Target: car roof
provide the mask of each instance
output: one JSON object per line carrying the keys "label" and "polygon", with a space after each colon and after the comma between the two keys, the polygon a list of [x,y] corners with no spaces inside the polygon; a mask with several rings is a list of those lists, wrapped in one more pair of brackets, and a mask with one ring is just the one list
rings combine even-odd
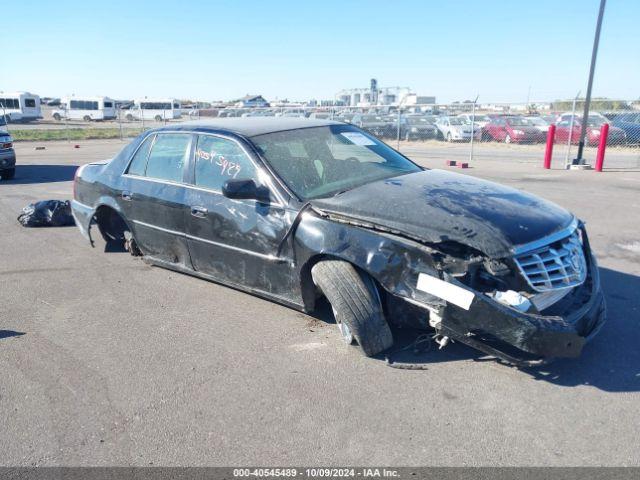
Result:
{"label": "car roof", "polygon": [[258,117],[230,117],[191,121],[165,127],[158,130],[173,130],[214,131],[226,131],[248,137],[277,132],[305,128],[326,126],[333,125],[344,125],[343,123],[324,119],[315,119],[295,117]]}

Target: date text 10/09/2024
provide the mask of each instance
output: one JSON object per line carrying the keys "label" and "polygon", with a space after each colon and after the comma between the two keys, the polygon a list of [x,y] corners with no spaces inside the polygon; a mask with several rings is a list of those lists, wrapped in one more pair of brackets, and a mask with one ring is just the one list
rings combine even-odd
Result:
{"label": "date text 10/09/2024", "polygon": [[255,477],[268,478],[272,477],[307,478],[398,478],[399,475],[397,470],[385,468],[304,468],[300,469],[296,468],[239,468],[233,470],[233,476],[237,478],[248,477]]}

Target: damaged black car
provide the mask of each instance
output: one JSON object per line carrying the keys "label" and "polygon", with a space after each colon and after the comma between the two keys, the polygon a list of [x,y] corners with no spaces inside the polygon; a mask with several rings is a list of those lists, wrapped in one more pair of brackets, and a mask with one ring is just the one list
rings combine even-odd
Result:
{"label": "damaged black car", "polygon": [[322,296],[331,304],[341,337],[371,357],[393,346],[391,324],[431,329],[441,347],[454,340],[517,365],[534,365],[557,357],[576,357],[605,321],[605,305],[599,282],[598,270],[583,223],[563,208],[521,191],[464,175],[421,167],[374,137],[352,125],[313,119],[256,117],[192,122],[144,132],[110,161],[84,165],[76,173],[72,211],[80,231],[92,242],[92,225],[96,227],[107,242],[117,243],[152,264],[228,285],[306,312],[313,312]]}

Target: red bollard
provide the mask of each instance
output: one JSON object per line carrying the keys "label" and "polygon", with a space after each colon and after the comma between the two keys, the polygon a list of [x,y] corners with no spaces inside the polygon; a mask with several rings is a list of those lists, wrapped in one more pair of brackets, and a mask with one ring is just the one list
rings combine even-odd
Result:
{"label": "red bollard", "polygon": [[556,125],[550,125],[548,130],[546,146],[544,160],[544,169],[550,169],[553,150],[555,133],[556,129]]}
{"label": "red bollard", "polygon": [[609,129],[609,123],[604,123],[601,127],[600,134],[599,143],[597,152],[595,170],[602,173],[604,159]]}

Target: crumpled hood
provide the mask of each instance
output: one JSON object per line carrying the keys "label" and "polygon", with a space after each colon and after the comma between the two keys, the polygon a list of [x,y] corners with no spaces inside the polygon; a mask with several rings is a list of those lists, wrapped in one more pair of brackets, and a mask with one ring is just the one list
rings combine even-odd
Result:
{"label": "crumpled hood", "polygon": [[387,229],[429,243],[455,241],[476,249],[493,258],[503,258],[512,254],[513,247],[534,241],[567,227],[574,218],[569,212],[552,203],[522,191],[465,175],[439,170],[427,170],[370,183],[335,196],[311,201],[312,206],[325,212]]}

